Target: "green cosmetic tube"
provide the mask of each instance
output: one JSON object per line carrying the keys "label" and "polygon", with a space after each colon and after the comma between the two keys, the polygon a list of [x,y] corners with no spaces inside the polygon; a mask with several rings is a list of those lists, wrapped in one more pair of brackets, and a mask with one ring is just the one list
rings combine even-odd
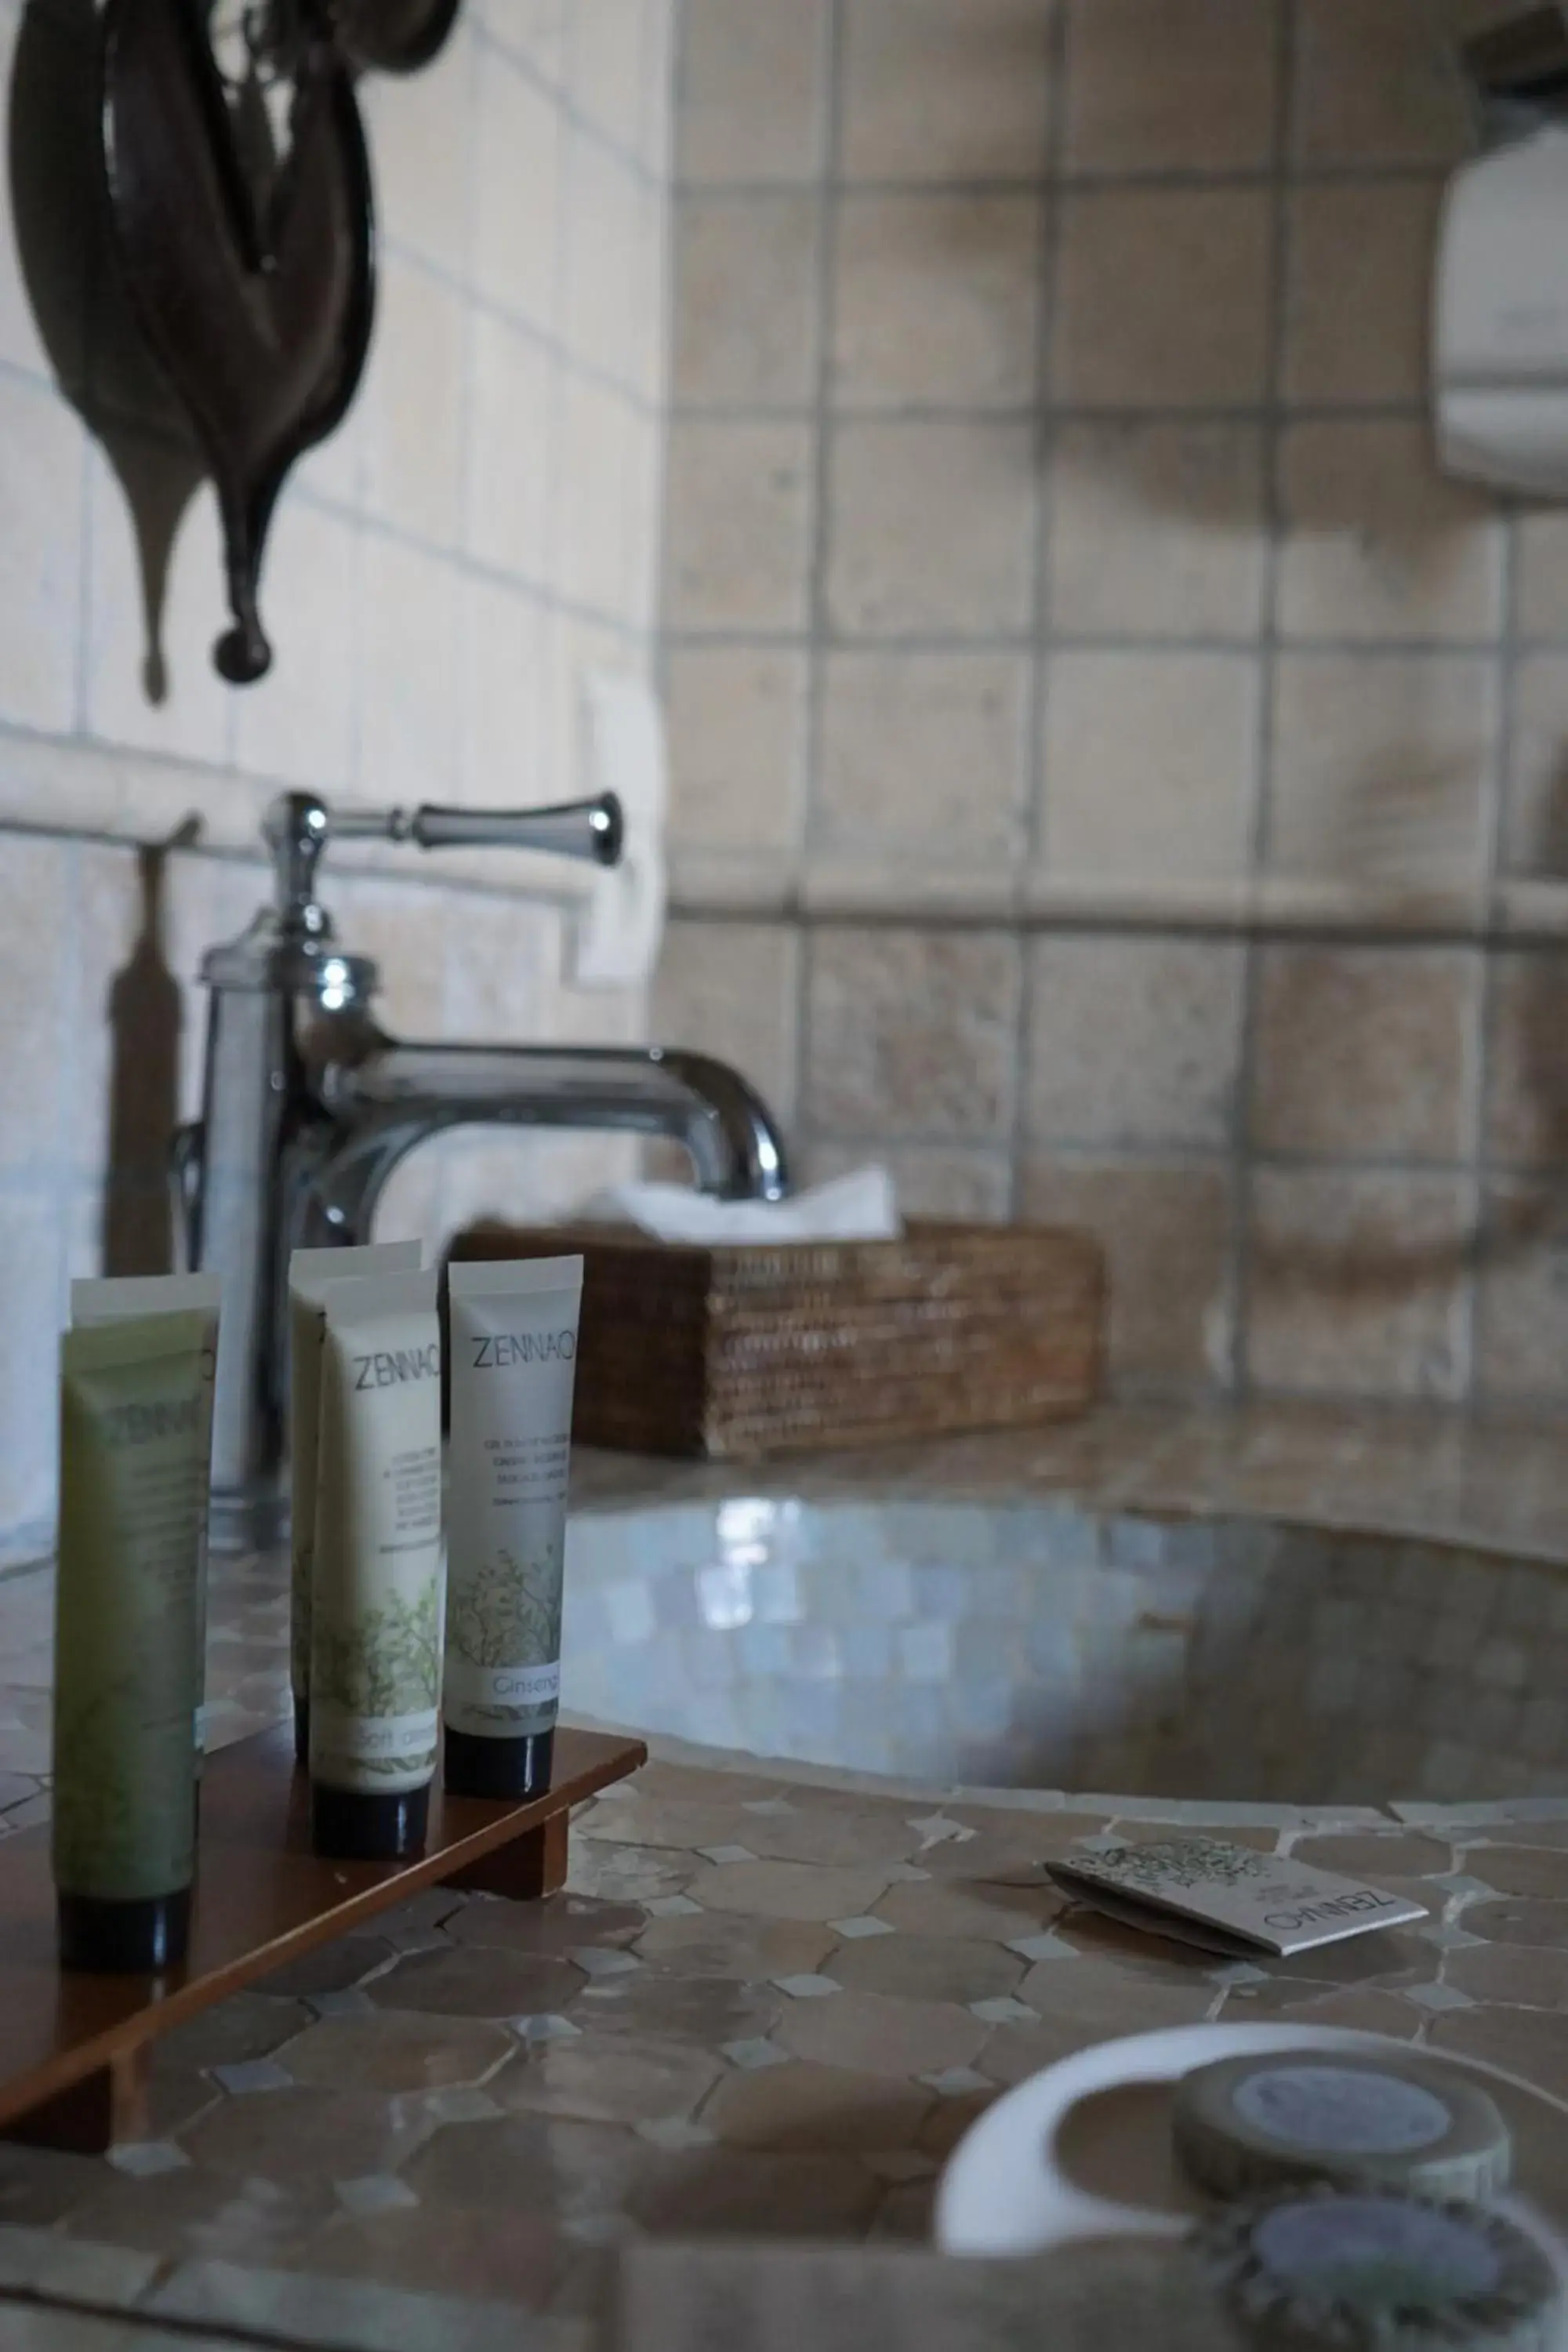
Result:
{"label": "green cosmetic tube", "polygon": [[56,1622],[53,1855],[62,1967],[101,1971],[162,1973],[186,1956],[195,1853],[195,1630],[207,1484],[206,1314],[192,1311],[129,1319],[68,1331],[62,1339],[59,1532]]}
{"label": "green cosmetic tube", "polygon": [[309,1760],[311,1628],[321,1360],[326,1327],[325,1298],[334,1285],[380,1273],[419,1271],[423,1245],[416,1242],[294,1250],[289,1260],[289,1288],[290,1347],[289,1411],[291,1505],[290,1601],[290,1680],[294,1716],[296,1761],[303,1767]]}
{"label": "green cosmetic tube", "polygon": [[189,1310],[201,1311],[206,1318],[205,1365],[205,1423],[202,1438],[205,1482],[195,1630],[196,1686],[194,1733],[197,1777],[204,1771],[206,1745],[205,1687],[212,1425],[220,1328],[221,1277],[214,1271],[181,1275],[73,1280],[69,1293],[72,1327],[85,1327]]}

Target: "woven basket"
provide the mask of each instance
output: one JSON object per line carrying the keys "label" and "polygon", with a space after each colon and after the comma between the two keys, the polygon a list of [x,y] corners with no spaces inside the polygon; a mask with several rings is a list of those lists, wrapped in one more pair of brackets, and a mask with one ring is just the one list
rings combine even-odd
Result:
{"label": "woven basket", "polygon": [[497,1223],[475,1226],[454,1240],[451,1256],[478,1260],[582,1253],[585,1261],[574,1432],[584,1444],[720,1459],[1034,1424],[1085,1410],[1097,1394],[1104,1317],[1104,1272],[1099,1246],[1085,1234],[1061,1229],[914,1223],[900,1241],[709,1248],[669,1244],[606,1226],[520,1230]]}

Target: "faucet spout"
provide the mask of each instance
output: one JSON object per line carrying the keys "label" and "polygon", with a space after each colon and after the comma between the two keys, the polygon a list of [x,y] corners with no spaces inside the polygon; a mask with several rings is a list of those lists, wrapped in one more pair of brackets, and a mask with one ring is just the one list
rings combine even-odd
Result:
{"label": "faucet spout", "polygon": [[721,1198],[778,1200],[789,1191],[784,1140],[761,1097],[733,1068],[706,1055],[670,1049],[457,1045],[395,1042],[374,1033],[363,1055],[327,1065],[316,1081],[326,1120],[308,1146],[308,1221],[344,1244],[366,1240],[378,1197],[396,1165],[423,1140],[458,1127],[493,1126],[655,1135],[675,1139],[689,1150],[700,1188]]}

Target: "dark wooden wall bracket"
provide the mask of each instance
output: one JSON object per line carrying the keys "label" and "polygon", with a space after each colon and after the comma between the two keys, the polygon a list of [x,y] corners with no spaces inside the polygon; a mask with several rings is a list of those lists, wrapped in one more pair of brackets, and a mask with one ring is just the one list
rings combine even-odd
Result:
{"label": "dark wooden wall bracket", "polygon": [[236,18],[244,64],[226,77],[215,50],[212,0],[107,0],[99,33],[103,152],[115,253],[142,332],[194,426],[216,486],[224,531],[231,624],[214,647],[216,668],[233,684],[251,683],[267,674],[272,653],[259,614],[259,585],[268,528],[280,489],[295,462],[341,424],[362,378],[374,312],[375,256],[372,173],[355,84],[362,70],[414,71],[435,57],[454,26],[460,0],[257,0]]}

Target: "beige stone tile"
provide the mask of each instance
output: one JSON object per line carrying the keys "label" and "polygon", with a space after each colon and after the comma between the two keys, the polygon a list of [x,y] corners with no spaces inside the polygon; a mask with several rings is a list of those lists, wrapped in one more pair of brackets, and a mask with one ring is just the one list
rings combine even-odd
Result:
{"label": "beige stone tile", "polygon": [[574,2116],[586,2121],[631,2125],[690,2116],[722,2072],[722,2061],[707,2051],[631,2038],[585,2036],[579,2040],[545,2042],[519,2055],[494,2084],[492,2094],[506,2108]]}
{"label": "beige stone tile", "polygon": [[1043,862],[1053,874],[1088,880],[1200,881],[1244,875],[1251,865],[1258,748],[1258,672],[1251,657],[1228,653],[1058,652],[1047,663],[1041,782]]}
{"label": "beige stone tile", "polygon": [[39,1375],[40,1335],[52,1336],[63,1318],[59,1204],[55,1182],[40,1174],[34,1188],[0,1196],[0,1291],[7,1301],[7,1313],[0,1331],[0,1527],[9,1538],[29,1529],[45,1544],[55,1512],[58,1406],[54,1380]]}
{"label": "beige stone tile", "polygon": [[361,541],[358,591],[362,666],[357,794],[372,805],[400,802],[416,804],[428,796],[432,779],[451,773],[457,756],[456,664],[456,580],[452,569],[437,556],[368,533]]}
{"label": "beige stone tile", "polygon": [[690,1971],[704,1979],[732,1978],[744,1981],[816,1972],[838,1938],[826,1924],[800,1921],[774,1921],[712,1912],[651,1919],[642,1932],[636,1948],[650,1970]]}
{"label": "beige stone tile", "polygon": [[883,2073],[808,2063],[727,2075],[703,2110],[703,2122],[728,2146],[761,2151],[838,2153],[848,2150],[905,2149],[912,2142],[933,2099],[919,2084],[898,2083]]}
{"label": "beige stone tile", "polygon": [[633,1942],[647,1924],[641,1906],[612,1903],[574,1894],[563,1894],[543,1902],[521,1904],[503,1899],[471,1899],[461,1910],[443,1920],[443,1930],[454,1943],[516,1950],[532,1958],[559,1958],[583,1948],[620,1948]]}
{"label": "beige stone tile", "polygon": [[947,1936],[897,1934],[849,1940],[841,1944],[826,1965],[826,1973],[846,1989],[928,2002],[963,2004],[1012,1994],[1024,1976],[1026,1962],[999,1944]]}
{"label": "beige stone tile", "polygon": [[572,376],[564,383],[560,413],[562,481],[569,486],[569,517],[563,512],[553,565],[556,584],[567,596],[600,614],[619,617],[630,610],[628,520],[626,491],[634,419],[625,396],[586,377]]}
{"label": "beige stone tile", "polygon": [[476,58],[469,26],[460,17],[437,57],[416,75],[369,75],[362,84],[361,100],[368,113],[374,163],[378,221],[395,245],[419,254],[455,279],[464,277],[469,260],[473,164],[472,114]]}
{"label": "beige stone tile", "polygon": [[1038,1995],[1047,2004],[1037,2025],[1005,2025],[994,2032],[977,2061],[979,2070],[998,2084],[1010,2085],[1079,2050],[1122,2035],[1204,2021],[1213,2003],[1215,1990],[1195,1965],[1188,1981],[1161,1982],[1104,1969],[1089,1961],[1058,1960],[1049,1963],[1050,1979]]}
{"label": "beige stone tile", "polygon": [[569,356],[629,387],[636,373],[635,347],[640,330],[637,274],[645,260],[640,232],[640,208],[648,199],[631,165],[577,125],[568,136],[564,196],[564,245],[559,293],[562,338]]}
{"label": "beige stone tile", "polygon": [[1026,626],[1029,612],[1037,463],[1032,433],[1022,424],[945,420],[840,422],[832,435],[829,470],[832,524],[826,570],[830,625],[846,635],[947,635],[968,638],[1011,634]]}
{"label": "beige stone tile", "polygon": [[1502,855],[1507,869],[1517,874],[1558,877],[1568,876],[1568,666],[1558,654],[1523,655],[1511,678],[1508,772],[1505,778]]}
{"label": "beige stone tile", "polygon": [[1431,258],[1441,191],[1439,184],[1377,182],[1298,187],[1292,198],[1284,372],[1286,398],[1311,402],[1405,401],[1415,404],[1426,399],[1428,378],[1427,344]]}
{"label": "beige stone tile", "polygon": [[1049,92],[1049,14],[1027,0],[847,0],[841,97],[843,164],[847,178],[940,180],[1032,179],[1037,176],[1044,150]]}
{"label": "beige stone tile", "polygon": [[465,2211],[433,2206],[397,2210],[364,2218],[339,2217],[291,2262],[295,2269],[366,2280],[426,2294],[510,2305],[523,2313],[542,2308],[564,2268],[564,2250],[549,2222],[529,2209],[512,2210],[504,2228],[498,2228],[494,2211]]}
{"label": "beige stone tile", "polygon": [[595,0],[595,5],[568,11],[569,84],[572,98],[583,113],[625,150],[636,150],[641,129],[641,79],[645,63],[644,0]]}
{"label": "beige stone tile", "polygon": [[1568,1402],[1568,1222],[1560,1184],[1495,1180],[1489,1185],[1478,1274],[1477,1385],[1489,1401]]}
{"label": "beige stone tile", "polygon": [[443,971],[439,1025],[444,1035],[481,1043],[516,1042],[548,1031],[562,946],[558,928],[538,907],[518,900],[469,891],[448,898],[440,913],[437,940]]}
{"label": "beige stone tile", "polygon": [[[1004,1151],[967,1150],[952,1147],[901,1146],[889,1150],[878,1145],[875,1157],[891,1174],[900,1212],[904,1216],[987,1223],[1008,1221],[1012,1189],[1012,1165]],[[821,1138],[813,1139],[800,1156],[799,1175],[811,1183],[825,1182],[864,1167],[868,1154],[864,1143],[838,1143]]]}
{"label": "beige stone tile", "polygon": [[921,1937],[1002,1943],[1041,1931],[1063,1907],[1056,1890],[1042,1881],[1028,1888],[951,1879],[906,1882],[893,1885],[875,1906],[876,1916],[892,1927]]}
{"label": "beige stone tile", "polygon": [[564,121],[558,108],[501,54],[489,49],[477,79],[472,131],[475,218],[472,267],[476,289],[500,310],[552,331],[557,322],[558,231],[565,163]]}
{"label": "beige stone tile", "polygon": [[477,310],[468,320],[469,373],[466,412],[467,445],[466,552],[492,569],[537,581],[548,578],[552,558],[552,487],[555,473],[556,366],[540,343],[490,313]]}
{"label": "beige stone tile", "polygon": [[1560,2102],[1568,2095],[1568,2018],[1538,2011],[1478,2008],[1439,2015],[1433,2022],[1427,2037],[1431,2048],[1478,2059],[1525,2081]]}
{"label": "beige stone tile", "polygon": [[1268,196],[1256,189],[1175,190],[1072,192],[1062,198],[1053,373],[1055,396],[1076,404],[1148,408],[1257,402],[1266,387],[1268,355],[1267,320],[1272,265]]}
{"label": "beige stone tile", "polygon": [[393,1957],[392,1945],[373,1933],[356,1933],[332,1939],[257,1980],[254,1990],[273,1999],[302,1999],[353,1988]]}
{"label": "beige stone tile", "polygon": [[1208,635],[1250,638],[1260,627],[1267,544],[1263,516],[1263,446],[1259,430],[1251,425],[1104,422],[1064,424],[1056,434],[1050,469],[1049,609],[1052,625],[1060,631],[1127,636]]}
{"label": "beige stone tile", "polygon": [[1394,0],[1304,0],[1296,18],[1295,152],[1301,160],[1319,164],[1442,164],[1457,162],[1470,143],[1459,87],[1433,20]]}
{"label": "beige stone tile", "polygon": [[817,278],[821,204],[816,194],[691,193],[679,201],[676,220],[673,394],[678,403],[745,408],[807,404],[814,394],[817,355]]}
{"label": "beige stone tile", "polygon": [[856,194],[845,196],[838,215],[834,279],[832,395],[841,406],[858,408],[910,405],[1017,408],[1031,404],[1035,390],[1043,224],[1039,200],[1030,195]]}
{"label": "beige stone tile", "polygon": [[1240,949],[1228,943],[1071,935],[1038,940],[1031,950],[1026,1129],[1032,1139],[1055,1144],[1220,1148],[1232,1133],[1240,1046],[1244,960]]}
{"label": "beige stone tile", "polygon": [[1351,655],[1292,653],[1278,663],[1268,863],[1276,872],[1343,877],[1357,882],[1469,881],[1479,877],[1483,859],[1483,799],[1496,754],[1495,676],[1490,664],[1479,659],[1396,655],[1362,659]]}
{"label": "beige stone tile", "polygon": [[1010,1127],[1020,989],[1018,942],[999,933],[947,934],[890,929],[869,933],[827,930],[814,934],[808,945],[805,1114],[814,1127],[848,1136],[944,1139],[973,1143],[1005,1139]]}
{"label": "beige stone tile", "polygon": [[467,2213],[501,2237],[507,2233],[497,2214],[517,2215],[520,2179],[529,2182],[528,2210],[548,2222],[599,2217],[621,2205],[656,2161],[653,2149],[624,2130],[531,2112],[451,2124],[437,2133],[404,2168],[403,2175],[426,2210],[452,2218]]}
{"label": "beige stone tile", "polygon": [[875,1868],[839,1868],[772,1861],[709,1865],[690,1877],[686,1892],[706,1909],[779,1920],[818,1922],[868,1913],[876,1905],[889,1882]]}
{"label": "beige stone tile", "polygon": [[584,1976],[564,1959],[475,1945],[456,1950],[439,1949],[414,1953],[402,1958],[392,1970],[374,1980],[367,1995],[378,2009],[442,2017],[506,2019],[520,2015],[560,2012],[584,1989]]}
{"label": "beige stone tile", "polygon": [[1274,946],[1264,950],[1259,974],[1251,1127],[1253,1143],[1265,1150],[1371,1158],[1458,1160],[1467,1155],[1477,1083],[1479,961],[1474,955],[1440,950]]}
{"label": "beige stone tile", "polygon": [[1436,473],[1426,428],[1411,422],[1331,422],[1300,424],[1286,431],[1281,454],[1285,535],[1279,561],[1280,625],[1288,637],[1482,639],[1496,634],[1501,608],[1501,541],[1493,501]]}
{"label": "beige stone tile", "polygon": [[874,852],[896,864],[925,858],[963,867],[1012,866],[1021,843],[1029,666],[1023,656],[988,654],[959,655],[847,652],[828,655],[824,662],[822,734],[815,845],[825,852]]}
{"label": "beige stone tile", "polygon": [[469,2019],[429,2018],[389,2012],[331,2017],[315,2024],[288,2046],[286,2068],[298,2083],[310,2086],[393,2092],[427,2091],[483,2082],[516,2046],[500,2026]]}
{"label": "beige stone tile", "polygon": [[1562,1853],[1547,1847],[1501,1843],[1489,1844],[1466,1864],[1468,1868],[1499,1894],[1550,1899],[1568,1899],[1568,1862]]}
{"label": "beige stone tile", "polygon": [[788,649],[677,646],[668,650],[666,667],[666,707],[671,775],[671,831],[676,841],[706,851],[788,852],[799,842],[804,813],[806,665],[802,656]]}
{"label": "beige stone tile", "polygon": [[[83,508],[87,477],[86,446],[80,422],[52,389],[9,375],[0,386],[0,509],[6,518],[0,593],[5,595],[7,623],[0,653],[0,716],[24,725],[62,730],[72,728],[76,715]],[[140,598],[132,608],[140,625]]]}
{"label": "beige stone tile", "polygon": [[1568,1167],[1568,1047],[1563,1021],[1563,988],[1568,985],[1568,953],[1526,951],[1500,954],[1494,967],[1489,1037],[1487,1156],[1495,1162],[1530,1169]]}
{"label": "beige stone tile", "polygon": [[[546,614],[531,593],[474,572],[458,582],[458,756],[461,800],[481,807],[512,807],[531,802],[547,789],[544,758],[548,722],[545,703],[551,687],[545,670]],[[526,908],[526,920],[552,939],[556,928],[536,902]],[[538,963],[537,954],[524,958],[530,969]]]}
{"label": "beige stone tile", "polygon": [[1518,625],[1527,635],[1559,638],[1568,635],[1568,516],[1556,508],[1542,508],[1520,514],[1515,523],[1518,550]]}
{"label": "beige stone tile", "polygon": [[195,2168],[142,2178],[124,2178],[102,2167],[103,2191],[79,2206],[69,2219],[73,2237],[141,2248],[173,2260],[228,2262],[263,2268],[296,2260],[322,2219],[322,2200],[319,2185],[298,2178],[278,2182],[257,2175],[237,2183],[231,2172]]}
{"label": "beige stone tile", "polygon": [[1380,1877],[1390,1870],[1405,1876],[1423,1878],[1445,1874],[1456,1867],[1451,1848],[1435,1837],[1414,1833],[1391,1836],[1339,1834],[1299,1838],[1290,1848],[1292,1857],[1317,1867],[1353,1876]]}
{"label": "beige stone tile", "polygon": [[704,186],[729,183],[801,184],[816,178],[822,159],[826,124],[826,0],[794,0],[784,9],[773,0],[685,0],[682,14],[677,120],[676,171],[681,182]]}
{"label": "beige stone tile", "polygon": [[769,1986],[649,1969],[610,1978],[595,1984],[574,2017],[588,2035],[602,2042],[633,2041],[639,2044],[689,2046],[709,2053],[733,2043],[752,2042],[769,2035],[786,1997]]}
{"label": "beige stone tile", "polygon": [[330,794],[342,792],[352,773],[355,717],[357,530],[354,525],[296,499],[285,499],[274,518],[268,543],[265,610],[276,656],[269,675],[235,698],[235,752],[237,765],[252,772]]}
{"label": "beige stone tile", "polygon": [[862,2237],[884,2195],[884,2184],[869,2168],[847,2155],[835,2153],[767,2154],[723,2147],[669,2157],[632,2200],[632,2216],[650,2232],[690,2237],[722,2236],[792,2239]]}
{"label": "beige stone tile", "polygon": [[760,1857],[845,1866],[905,1861],[919,1853],[923,1834],[910,1819],[910,1807],[902,1803],[879,1804],[870,1797],[845,1804],[792,1802],[789,1811],[774,1814],[748,1813],[742,1839]]}
{"label": "beige stone tile", "polygon": [[668,526],[665,563],[666,623],[670,628],[798,630],[805,617],[806,560],[810,474],[808,437],[804,428],[791,424],[677,421],[670,435]]}
{"label": "beige stone tile", "polygon": [[1568,1950],[1568,1906],[1556,1899],[1507,1898],[1497,1901],[1482,1901],[1467,1906],[1464,1916],[1467,1930],[1484,1937],[1489,1943],[1505,1947],[1525,1946],[1544,1951]]}
{"label": "beige stone tile", "polygon": [[1074,1225],[1095,1234],[1106,1250],[1110,1274],[1109,1368],[1112,1387],[1127,1391],[1173,1391],[1227,1381],[1234,1312],[1230,1280],[1231,1191],[1225,1170],[1202,1164],[1138,1163],[1052,1159],[1037,1152],[1024,1163],[1023,1213],[1034,1221]]}
{"label": "beige stone tile", "polygon": [[[79,957],[93,958],[93,941],[84,938],[78,946],[77,912],[78,872],[70,844],[39,835],[7,834],[0,861],[0,1004],[4,1004],[4,1088],[0,1090],[0,1166],[53,1168],[58,1162],[71,1106],[73,1032],[68,982]],[[89,1033],[104,1021],[108,1009],[89,962],[82,1025]],[[122,940],[127,918],[122,909],[114,929]],[[128,871],[119,874],[125,890],[134,887]]]}
{"label": "beige stone tile", "polygon": [[1443,1980],[1477,2001],[1515,2008],[1568,2011],[1568,1952],[1541,1951],[1523,1947],[1492,1946],[1458,1950],[1447,1955]]}
{"label": "beige stone tile", "polygon": [[[23,995],[48,987],[47,1007],[64,1013],[72,1035],[50,1076],[46,1105],[23,1153],[46,1153],[55,1142],[54,1096],[60,1089],[67,1123],[63,1144],[70,1163],[82,1176],[143,1187],[153,1202],[165,1183],[172,1131],[180,1115],[180,1061],[197,1061],[203,1032],[166,965],[155,930],[166,904],[164,870],[154,856],[84,842],[75,849],[75,953],[68,929],[56,945],[74,967],[74,992],[61,995],[39,932],[49,913],[49,890],[44,887],[44,905],[12,918],[11,938],[34,947]],[[29,1059],[25,1038],[16,1039],[7,1056],[7,1074],[26,1104]],[[0,1164],[9,1156],[6,1119],[0,1114]],[[51,1040],[51,1024],[40,1014],[30,1033]]]}
{"label": "beige stone tile", "polygon": [[668,926],[653,989],[651,1020],[655,1033],[668,1043],[712,1054],[740,1070],[780,1118],[791,1116],[796,1091],[799,937],[781,925],[676,921]]}
{"label": "beige stone tile", "polygon": [[451,908],[444,894],[420,884],[356,878],[336,892],[344,934],[356,952],[377,963],[382,982],[376,1001],[378,1014],[395,1034],[440,1034],[444,1014],[447,937]]}
{"label": "beige stone tile", "polygon": [[1274,10],[1253,0],[1068,0],[1068,67],[1064,161],[1071,172],[1237,171],[1261,166],[1271,158],[1274,143],[1278,43]]}
{"label": "beige stone tile", "polygon": [[956,2003],[892,1999],[877,1993],[847,1991],[836,1996],[787,2002],[774,2034],[775,2041],[797,2056],[823,2064],[903,2079],[972,2064],[992,2029]]}
{"label": "beige stone tile", "polygon": [[1256,1178],[1253,1194],[1248,1357],[1253,1378],[1265,1389],[1438,1399],[1455,1397],[1463,1382],[1462,1321],[1472,1223],[1468,1184],[1447,1177],[1264,1170]]}
{"label": "beige stone tile", "polygon": [[323,2185],[333,2180],[395,2172],[427,2134],[431,2126],[397,2099],[363,2095],[347,2088],[329,2091],[293,2089],[222,2100],[180,2135],[180,2144],[201,2170],[290,2183],[305,2178]]}

